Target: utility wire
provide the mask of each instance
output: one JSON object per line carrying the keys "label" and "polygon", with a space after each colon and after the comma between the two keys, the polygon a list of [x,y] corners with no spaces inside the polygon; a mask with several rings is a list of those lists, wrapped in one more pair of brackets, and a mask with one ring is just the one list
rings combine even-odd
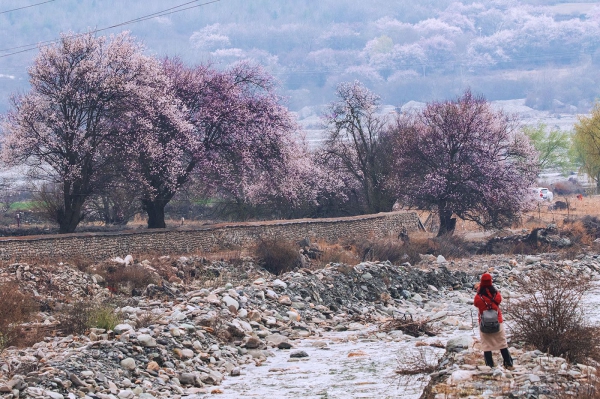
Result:
{"label": "utility wire", "polygon": [[[89,34],[90,33],[95,33],[139,22],[158,17],[169,15],[191,9],[200,7],[219,2],[221,0],[214,0],[200,4],[187,7],[184,6],[201,1],[199,0],[193,0],[161,11],[146,15],[130,20],[121,23],[79,34],[69,35],[68,38],[74,38]],[[19,49],[24,49],[6,54],[0,55],[0,58],[4,58],[13,55],[34,50],[40,47],[45,47],[60,40],[61,39],[55,39],[40,42],[35,44],[31,44],[13,47],[12,48],[0,49],[0,52],[9,51]]]}
{"label": "utility wire", "polygon": [[28,8],[56,1],[57,0],[49,0],[47,1],[46,1],[34,4],[27,6],[17,8],[4,11],[1,11],[0,14],[5,14],[11,12]]}

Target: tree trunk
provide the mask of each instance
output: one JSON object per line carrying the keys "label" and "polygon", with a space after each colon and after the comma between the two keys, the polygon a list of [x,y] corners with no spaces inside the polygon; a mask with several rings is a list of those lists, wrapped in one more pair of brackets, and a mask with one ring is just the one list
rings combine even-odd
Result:
{"label": "tree trunk", "polygon": [[148,228],[166,228],[165,217],[165,208],[169,201],[161,198],[157,198],[153,200],[142,200],[142,207],[146,212],[148,216],[148,222],[147,224]]}
{"label": "tree trunk", "polygon": [[59,225],[59,234],[74,232],[79,223],[85,218],[81,211],[85,198],[83,195],[68,195],[64,200],[64,208],[57,210],[57,221]]}
{"label": "tree trunk", "polygon": [[447,210],[440,210],[439,213],[440,222],[440,226],[438,231],[437,238],[447,234],[452,235],[455,229],[456,225],[456,218],[452,218],[452,212]]}

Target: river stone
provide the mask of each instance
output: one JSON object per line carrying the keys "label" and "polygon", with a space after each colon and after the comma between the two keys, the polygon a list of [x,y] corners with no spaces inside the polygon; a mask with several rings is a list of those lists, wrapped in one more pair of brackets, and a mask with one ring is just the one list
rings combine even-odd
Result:
{"label": "river stone", "polygon": [[149,371],[159,372],[160,368],[159,364],[155,361],[150,361],[148,364],[146,369]]}
{"label": "river stone", "polygon": [[227,307],[231,307],[235,308],[236,312],[239,308],[239,302],[230,296],[229,295],[225,295],[222,299],[222,300],[226,305]]}
{"label": "river stone", "polygon": [[46,390],[46,391],[43,392],[43,396],[44,395],[52,399],[64,399],[64,397],[62,394],[55,392]]}
{"label": "river stone", "polygon": [[133,391],[126,389],[128,390],[121,390],[117,396],[122,399],[130,399],[134,398],[135,394],[134,395]]}
{"label": "river stone", "polygon": [[122,334],[127,331],[134,330],[134,328],[129,324],[117,324],[119,325],[115,326],[113,330],[115,334],[119,335]]}
{"label": "river stone", "polygon": [[135,369],[136,367],[136,363],[134,359],[132,358],[125,358],[120,362],[121,366],[122,367],[130,371]]}
{"label": "river stone", "polygon": [[287,284],[281,280],[279,279],[277,279],[272,282],[272,286],[284,289],[287,288]]}
{"label": "river stone", "polygon": [[288,311],[287,314],[288,318],[293,321],[300,321],[300,317],[298,313],[293,311]]}
{"label": "river stone", "polygon": [[186,348],[181,350],[180,354],[182,358],[187,359],[194,357],[194,353],[193,350],[189,349]]}
{"label": "river stone", "polygon": [[533,256],[526,256],[525,259],[525,264],[533,264],[539,262],[541,262],[541,257]]}
{"label": "river stone", "polygon": [[251,338],[250,336],[245,344],[245,347],[249,349],[254,349],[258,348],[261,344],[262,343],[258,337],[256,337],[252,336]]}
{"label": "river stone", "polygon": [[199,380],[199,379],[196,373],[182,373],[180,374],[179,375],[179,380],[181,384],[188,385],[196,385]]}
{"label": "river stone", "polygon": [[141,334],[137,336],[137,339],[140,344],[145,347],[155,347],[157,344],[155,339],[153,338],[148,334]]}
{"label": "river stone", "polygon": [[277,299],[279,296],[275,291],[271,290],[266,290],[266,296],[271,299]]}
{"label": "river stone", "polygon": [[290,358],[302,358],[310,356],[306,353],[308,352],[303,351],[299,350],[301,351],[296,351],[291,353],[290,356]]}
{"label": "river stone", "polygon": [[451,375],[451,379],[452,383],[462,382],[466,381],[471,380],[475,372],[468,370],[455,370]]}
{"label": "river stone", "polygon": [[266,337],[266,339],[267,343],[273,346],[276,346],[283,342],[287,341],[289,339],[285,336],[280,334],[271,334]]}
{"label": "river stone", "polygon": [[283,305],[289,306],[293,303],[292,302],[289,296],[285,295],[283,295],[278,299],[279,303]]}
{"label": "river stone", "polygon": [[461,335],[463,336],[456,337],[449,340],[446,345],[446,352],[460,352],[467,349],[473,345],[473,338],[468,335]]}

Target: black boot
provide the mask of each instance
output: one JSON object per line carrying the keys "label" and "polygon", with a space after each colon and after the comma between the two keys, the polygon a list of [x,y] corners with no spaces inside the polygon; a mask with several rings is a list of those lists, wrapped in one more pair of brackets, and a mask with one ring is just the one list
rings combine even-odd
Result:
{"label": "black boot", "polygon": [[500,350],[503,358],[503,363],[504,367],[508,370],[512,370],[514,369],[513,364],[513,360],[509,352],[508,348],[504,348]]}
{"label": "black boot", "polygon": [[485,351],[484,354],[485,364],[488,366],[493,368],[494,366],[493,356],[491,351]]}

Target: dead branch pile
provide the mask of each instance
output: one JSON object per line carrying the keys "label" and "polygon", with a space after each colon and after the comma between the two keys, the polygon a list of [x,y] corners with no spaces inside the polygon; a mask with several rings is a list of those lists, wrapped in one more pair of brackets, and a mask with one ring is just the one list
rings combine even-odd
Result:
{"label": "dead branch pile", "polygon": [[408,315],[404,314],[403,316],[385,321],[379,325],[379,330],[386,332],[397,330],[401,331],[405,334],[415,337],[426,335],[429,336],[435,336],[439,333],[438,329],[433,327],[432,323],[440,319],[441,318],[430,319],[432,318],[418,319],[413,319],[412,315]]}

